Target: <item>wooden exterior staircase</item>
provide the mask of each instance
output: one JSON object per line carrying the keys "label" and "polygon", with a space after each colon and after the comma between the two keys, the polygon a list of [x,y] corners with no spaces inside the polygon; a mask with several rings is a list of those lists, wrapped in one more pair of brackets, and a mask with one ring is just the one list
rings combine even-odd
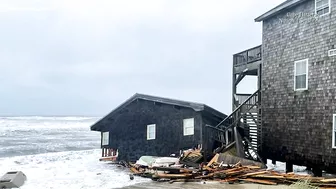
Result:
{"label": "wooden exterior staircase", "polygon": [[214,143],[212,142],[220,143],[224,148],[235,142],[236,144],[237,155],[241,157],[246,158],[253,160],[257,160],[262,161],[258,154],[261,149],[262,137],[262,132],[260,98],[260,90],[257,90],[255,93],[249,96],[242,102],[240,102],[233,112],[218,124],[216,126],[206,125],[208,140],[209,142]]}

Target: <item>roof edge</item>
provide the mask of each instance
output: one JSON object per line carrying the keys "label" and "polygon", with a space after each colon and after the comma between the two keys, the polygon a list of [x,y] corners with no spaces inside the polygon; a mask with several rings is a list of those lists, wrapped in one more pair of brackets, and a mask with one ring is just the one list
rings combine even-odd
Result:
{"label": "roof edge", "polygon": [[260,16],[256,18],[255,17],[255,22],[260,22],[273,16],[284,10],[288,9],[301,3],[307,0],[287,0],[274,8],[268,11]]}
{"label": "roof edge", "polygon": [[115,112],[122,108],[126,106],[133,101],[139,99],[151,101],[160,103],[174,105],[191,108],[195,111],[203,111],[205,108],[205,104],[187,101],[174,99],[165,97],[161,97],[157,96],[143,94],[139,93],[136,93],[133,95],[121,104],[115,108],[106,115],[99,120],[97,122],[90,126],[90,130],[93,131],[99,131],[99,129],[97,129],[97,126],[105,120]]}

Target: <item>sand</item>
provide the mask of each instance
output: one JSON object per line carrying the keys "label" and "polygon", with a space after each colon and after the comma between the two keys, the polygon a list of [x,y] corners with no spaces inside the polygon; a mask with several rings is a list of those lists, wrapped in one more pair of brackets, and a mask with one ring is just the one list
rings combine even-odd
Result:
{"label": "sand", "polygon": [[218,182],[211,182],[199,183],[201,182],[193,183],[171,183],[173,184],[167,183],[163,183],[151,181],[149,182],[143,183],[135,185],[124,187],[121,189],[154,189],[161,188],[166,189],[164,188],[171,189],[196,189],[194,188],[201,189],[210,189],[208,188],[215,189],[287,189],[288,187],[289,186],[281,185],[270,186],[268,185],[248,184],[222,184]]}

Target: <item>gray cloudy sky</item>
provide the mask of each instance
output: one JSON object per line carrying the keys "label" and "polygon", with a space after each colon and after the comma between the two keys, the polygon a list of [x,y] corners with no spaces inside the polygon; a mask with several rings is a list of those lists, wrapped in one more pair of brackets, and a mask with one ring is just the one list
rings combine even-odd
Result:
{"label": "gray cloudy sky", "polygon": [[[255,18],[283,1],[283,0],[240,0],[234,1],[216,0],[25,0],[0,0],[0,92],[1,96],[0,115],[91,115],[100,116],[105,114],[128,98],[136,92],[204,103],[228,114],[231,110],[231,88],[232,54],[257,45],[261,44],[261,24],[253,22]],[[246,81],[241,87],[243,92],[253,92],[255,83]]]}

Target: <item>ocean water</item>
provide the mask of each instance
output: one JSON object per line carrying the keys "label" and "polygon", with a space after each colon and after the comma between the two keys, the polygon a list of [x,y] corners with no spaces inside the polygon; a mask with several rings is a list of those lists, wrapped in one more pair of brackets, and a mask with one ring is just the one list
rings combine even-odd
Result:
{"label": "ocean water", "polygon": [[90,189],[94,188],[105,189],[118,188],[148,181],[147,179],[137,178],[130,182],[128,170],[97,160],[101,157],[100,142],[100,133],[91,131],[89,127],[99,119],[94,117],[35,117],[0,117],[0,177],[9,171],[21,171],[27,175],[27,181],[20,189],[51,189],[55,188],[80,189]]}

